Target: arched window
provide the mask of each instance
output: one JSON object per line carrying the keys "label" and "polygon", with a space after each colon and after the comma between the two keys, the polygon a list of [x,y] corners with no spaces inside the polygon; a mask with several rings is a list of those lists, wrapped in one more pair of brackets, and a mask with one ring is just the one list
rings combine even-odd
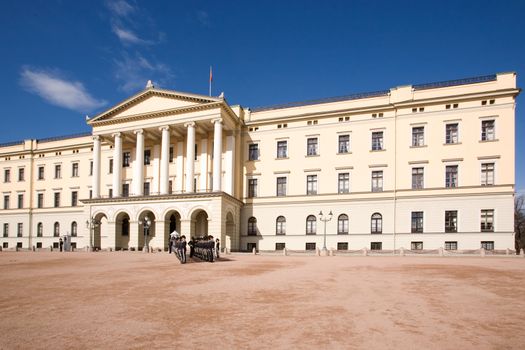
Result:
{"label": "arched window", "polygon": [[316,233],[317,220],[315,216],[313,215],[309,215],[306,220],[306,234],[309,235],[315,235]]}
{"label": "arched window", "polygon": [[375,233],[378,234],[382,233],[382,215],[378,213],[374,213],[371,217],[371,233]]}
{"label": "arched window", "polygon": [[76,237],[77,235],[77,224],[74,220],[71,224],[71,235],[72,237]]}
{"label": "arched window", "polygon": [[37,237],[43,237],[43,225],[40,221],[37,225]]}
{"label": "arched window", "polygon": [[[122,220],[122,228],[121,233],[122,231],[122,236],[129,236],[129,217],[128,219],[127,217]],[[171,230],[170,232],[172,232]]]}
{"label": "arched window", "polygon": [[341,214],[338,218],[338,234],[348,234],[349,232],[349,220],[347,215],[345,214]]}
{"label": "arched window", "polygon": [[248,235],[256,235],[257,233],[257,219],[254,217],[250,217],[248,220]]}
{"label": "arched window", "polygon": [[276,220],[276,235],[285,235],[286,233],[286,220],[284,216],[278,216]]}
{"label": "arched window", "polygon": [[60,235],[60,224],[57,222],[55,222],[54,225],[54,235],[55,237],[59,237]]}

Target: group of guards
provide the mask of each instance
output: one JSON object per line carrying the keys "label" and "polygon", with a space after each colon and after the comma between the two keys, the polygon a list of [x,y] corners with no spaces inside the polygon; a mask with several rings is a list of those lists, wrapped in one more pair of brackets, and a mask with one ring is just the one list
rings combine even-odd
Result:
{"label": "group of guards", "polygon": [[185,264],[187,260],[186,255],[187,246],[190,246],[190,258],[195,257],[208,262],[212,262],[219,258],[220,246],[220,242],[218,238],[214,240],[214,237],[210,235],[196,238],[193,236],[189,242],[186,241],[186,237],[184,235],[180,236],[174,236],[170,238],[169,247],[169,254],[173,252],[182,264]]}

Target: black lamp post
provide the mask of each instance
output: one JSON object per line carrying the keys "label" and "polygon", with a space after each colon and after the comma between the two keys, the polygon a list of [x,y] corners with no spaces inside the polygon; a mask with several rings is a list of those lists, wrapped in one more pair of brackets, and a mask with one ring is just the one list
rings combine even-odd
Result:
{"label": "black lamp post", "polygon": [[145,216],[143,220],[144,234],[144,245],[143,252],[149,252],[148,237],[150,228],[152,223],[148,216]]}
{"label": "black lamp post", "polygon": [[91,219],[86,221],[86,229],[87,227],[90,231],[90,251],[94,251],[94,229],[100,225],[100,221],[93,217]]}
{"label": "black lamp post", "polygon": [[327,255],[326,238],[326,223],[331,220],[333,215],[331,210],[328,215],[329,216],[323,216],[323,212],[321,211],[320,210],[319,216],[319,220],[323,222],[324,222],[324,238],[322,251],[322,255],[326,256]]}

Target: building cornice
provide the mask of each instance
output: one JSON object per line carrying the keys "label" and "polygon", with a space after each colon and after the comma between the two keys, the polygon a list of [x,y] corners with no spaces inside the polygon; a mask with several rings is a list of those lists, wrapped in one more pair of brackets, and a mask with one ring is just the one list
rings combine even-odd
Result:
{"label": "building cornice", "polygon": [[224,192],[220,191],[220,192],[192,193],[173,194],[163,195],[136,196],[124,197],[105,198],[87,199],[81,199],[80,202],[87,204],[102,204],[119,203],[140,202],[144,202],[174,200],[202,199],[215,198],[221,197],[228,200],[232,201],[242,206],[244,203],[238,199]]}

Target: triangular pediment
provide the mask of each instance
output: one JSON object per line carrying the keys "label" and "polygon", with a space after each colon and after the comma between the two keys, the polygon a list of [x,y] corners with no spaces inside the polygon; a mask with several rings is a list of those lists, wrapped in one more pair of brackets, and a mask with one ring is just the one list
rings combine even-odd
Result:
{"label": "triangular pediment", "polygon": [[125,100],[111,108],[99,114],[88,121],[88,124],[93,124],[99,122],[122,120],[136,116],[173,110],[196,107],[201,105],[212,104],[223,101],[221,99],[202,95],[190,94],[167,90],[162,90],[150,88]]}

